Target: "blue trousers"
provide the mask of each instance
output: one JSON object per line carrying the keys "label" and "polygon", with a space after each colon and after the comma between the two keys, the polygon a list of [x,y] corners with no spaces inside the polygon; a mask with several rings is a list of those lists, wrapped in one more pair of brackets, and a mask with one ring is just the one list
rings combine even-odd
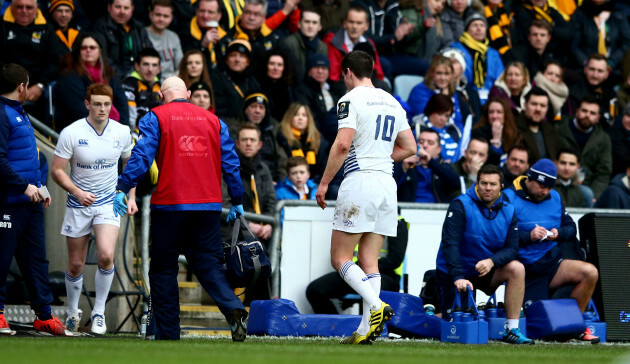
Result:
{"label": "blue trousers", "polygon": [[43,208],[41,204],[29,204],[0,205],[0,288],[0,303],[4,304],[7,300],[6,293],[6,281],[11,261],[15,257],[25,282],[31,298],[31,307],[37,312],[43,307],[51,304],[53,300],[49,280],[48,269],[49,263],[46,256],[45,234]]}
{"label": "blue trousers", "polygon": [[245,309],[242,303],[234,293],[225,276],[224,255],[220,227],[220,213],[215,211],[155,211],[151,211],[151,225],[152,245],[150,251],[151,258],[149,275],[151,290],[151,298],[156,329],[156,340],[179,340],[181,331],[179,323],[179,294],[177,280],[179,254],[184,254],[188,262],[188,268],[192,270],[205,290],[210,294],[224,316],[228,318],[235,309]]}

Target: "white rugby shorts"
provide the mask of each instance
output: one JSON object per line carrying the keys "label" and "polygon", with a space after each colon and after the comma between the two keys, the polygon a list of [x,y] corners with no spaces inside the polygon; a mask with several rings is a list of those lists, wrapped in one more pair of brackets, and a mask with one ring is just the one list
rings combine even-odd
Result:
{"label": "white rugby shorts", "polygon": [[397,201],[396,184],[392,176],[379,171],[355,171],[345,177],[340,187],[336,203],[333,221],[333,229],[350,233],[364,233],[369,232],[389,236],[397,236]]}
{"label": "white rugby shorts", "polygon": [[112,203],[94,207],[73,208],[67,207],[61,231],[61,234],[73,238],[84,236],[90,234],[93,230],[93,225],[106,224],[120,227],[120,217],[115,217]]}

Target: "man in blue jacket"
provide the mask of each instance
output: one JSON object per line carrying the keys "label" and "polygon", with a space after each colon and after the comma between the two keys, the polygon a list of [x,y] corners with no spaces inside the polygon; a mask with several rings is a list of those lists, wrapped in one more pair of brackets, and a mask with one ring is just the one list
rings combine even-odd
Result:
{"label": "man in blue jacket", "polygon": [[[38,150],[32,126],[21,105],[26,99],[28,92],[29,74],[22,66],[10,63],[3,66],[0,71],[0,182],[0,243],[2,247],[0,251],[0,287],[4,286],[12,259],[15,255],[31,297],[31,305],[37,317],[33,324],[34,329],[56,335],[65,335],[64,326],[58,319],[52,316],[50,305],[53,301],[48,276],[48,264],[46,253],[43,210],[50,205],[52,199],[39,189],[42,185]],[[0,289],[0,334],[13,334],[4,318],[4,303],[7,297],[2,297],[4,292]]]}
{"label": "man in blue jacket", "polygon": [[[530,299],[541,299],[546,298],[563,286],[574,285],[571,295],[577,302],[582,312],[586,309],[597,283],[598,277],[597,269],[590,263],[572,259],[564,259],[560,243],[574,244],[577,231],[574,221],[566,211],[558,192],[553,190],[557,177],[556,165],[550,159],[540,159],[531,167],[526,176],[518,177],[511,188],[504,190],[506,197],[513,204],[518,222],[519,248],[518,259],[524,265],[526,273],[526,296]],[[591,334],[588,327],[585,332],[579,335],[578,340],[599,343],[599,338]],[[539,281],[543,287],[541,292]]]}
{"label": "man in blue jacket", "polygon": [[520,312],[524,294],[525,269],[521,263],[516,260],[518,253],[518,230],[514,207],[501,193],[503,177],[499,167],[492,165],[485,165],[479,170],[476,183],[464,194],[458,197],[450,204],[442,230],[442,239],[436,261],[436,277],[441,296],[441,305],[444,319],[449,319],[455,296],[455,289],[463,294],[469,289],[479,289],[491,296],[501,284],[506,283],[505,295],[506,325],[503,341],[516,344],[533,344],[534,342],[521,333],[518,327]]}

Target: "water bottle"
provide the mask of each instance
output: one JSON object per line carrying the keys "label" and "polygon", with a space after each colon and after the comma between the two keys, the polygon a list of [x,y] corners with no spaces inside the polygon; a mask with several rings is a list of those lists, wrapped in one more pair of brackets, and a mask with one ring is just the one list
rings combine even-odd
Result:
{"label": "water bottle", "polygon": [[424,306],[425,314],[428,315],[435,315],[435,309],[434,305],[430,304],[425,304]]}
{"label": "water bottle", "polygon": [[145,340],[146,338],[146,332],[148,319],[148,315],[146,311],[141,318],[141,323],[140,336],[142,340]]}

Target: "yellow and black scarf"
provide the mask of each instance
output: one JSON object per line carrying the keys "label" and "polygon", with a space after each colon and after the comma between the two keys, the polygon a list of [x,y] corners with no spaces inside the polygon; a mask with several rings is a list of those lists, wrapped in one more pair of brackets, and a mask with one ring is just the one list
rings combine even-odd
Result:
{"label": "yellow and black scarf", "polygon": [[547,2],[546,2],[544,6],[542,8],[528,3],[523,3],[523,7],[530,11],[533,11],[536,18],[539,19],[543,19],[553,26],[554,25],[554,21],[553,20],[549,14],[550,9]]}
{"label": "yellow and black scarf", "polygon": [[484,9],[486,18],[488,22],[488,31],[491,47],[498,50],[501,55],[505,54],[511,47],[510,32],[511,20],[511,16],[507,13],[502,4],[500,4],[495,8],[486,5]]}
{"label": "yellow and black scarf", "polygon": [[292,156],[299,156],[305,158],[308,164],[312,165],[316,164],[316,153],[311,149],[312,143],[311,138],[303,139],[307,136],[298,130],[299,129],[292,128],[293,133],[296,139],[293,144],[291,148]]}
{"label": "yellow and black scarf", "polygon": [[468,33],[464,32],[460,38],[460,42],[472,52],[473,60],[473,82],[478,88],[482,88],[484,86],[486,74],[486,56],[489,46],[489,40],[485,39],[482,43],[476,40]]}

